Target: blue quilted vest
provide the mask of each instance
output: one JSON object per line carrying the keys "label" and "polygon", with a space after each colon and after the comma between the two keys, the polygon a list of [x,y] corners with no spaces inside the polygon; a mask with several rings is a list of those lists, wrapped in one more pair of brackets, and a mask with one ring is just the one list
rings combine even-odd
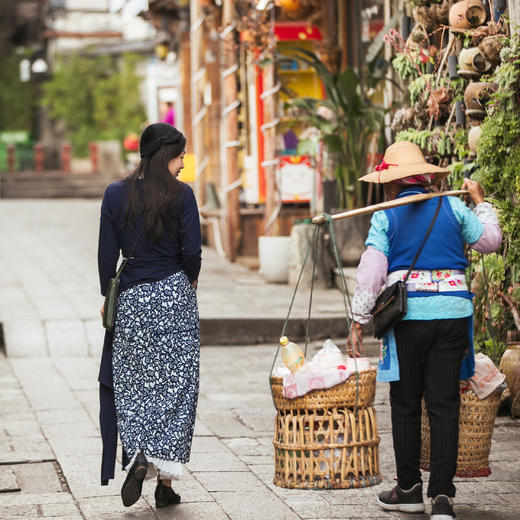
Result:
{"label": "blue quilted vest", "polygon": [[[438,204],[438,198],[385,210],[389,225],[387,233],[390,247],[388,257],[388,272],[408,269],[425,236]],[[422,270],[449,269],[459,269],[463,270],[467,267],[468,262],[464,255],[464,243],[461,232],[461,225],[455,217],[448,199],[442,196],[442,204],[434,226],[422,251],[413,269]],[[423,188],[406,188],[400,193],[398,198],[418,193],[427,193]]]}

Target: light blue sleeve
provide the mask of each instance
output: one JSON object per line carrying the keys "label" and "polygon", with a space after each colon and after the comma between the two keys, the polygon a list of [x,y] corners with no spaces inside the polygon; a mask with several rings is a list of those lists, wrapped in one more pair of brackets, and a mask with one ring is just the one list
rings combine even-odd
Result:
{"label": "light blue sleeve", "polygon": [[484,225],[478,218],[460,199],[453,197],[448,197],[452,210],[461,226],[461,230],[463,238],[468,244],[472,244],[479,239],[484,231]]}
{"label": "light blue sleeve", "polygon": [[367,246],[371,246],[380,251],[388,257],[389,252],[389,242],[387,234],[388,228],[389,226],[388,219],[384,211],[379,211],[373,214],[371,221],[371,225],[365,245]]}

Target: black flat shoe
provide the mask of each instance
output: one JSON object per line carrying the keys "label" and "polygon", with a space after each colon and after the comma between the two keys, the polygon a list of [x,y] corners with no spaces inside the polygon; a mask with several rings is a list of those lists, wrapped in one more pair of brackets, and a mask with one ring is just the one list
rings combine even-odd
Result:
{"label": "black flat shoe", "polygon": [[139,499],[141,495],[143,482],[147,472],[148,467],[148,463],[146,458],[142,452],[139,452],[134,462],[129,471],[121,490],[122,501],[124,506],[128,507],[136,503]]}
{"label": "black flat shoe", "polygon": [[159,479],[155,492],[156,508],[162,508],[171,505],[180,503],[181,499],[180,495],[174,492],[172,488],[168,486],[163,485]]}

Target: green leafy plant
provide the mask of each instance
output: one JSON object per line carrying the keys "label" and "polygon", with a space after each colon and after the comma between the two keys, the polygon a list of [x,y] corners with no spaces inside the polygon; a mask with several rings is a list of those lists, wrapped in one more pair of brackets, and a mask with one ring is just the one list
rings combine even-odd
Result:
{"label": "green leafy plant", "polygon": [[[331,73],[321,60],[314,53],[299,48],[296,57],[314,69],[319,75],[326,93],[326,99],[318,99],[306,97],[293,99],[285,104],[286,109],[299,111],[298,121],[318,130],[320,140],[334,159],[334,171],[338,187],[339,205],[344,208],[351,208],[362,204],[362,186],[357,179],[366,172],[366,159],[370,137],[383,127],[384,113],[383,109],[374,105],[366,93],[354,69],[350,68],[336,74]],[[377,78],[371,78],[366,83],[372,90],[377,83]],[[381,75],[380,82],[385,77]],[[305,142],[301,146],[308,146]]]}
{"label": "green leafy plant", "polygon": [[32,133],[35,120],[35,104],[37,85],[33,82],[24,82],[20,81],[19,64],[21,58],[15,55],[12,55],[0,60],[0,130],[23,130]]}
{"label": "green leafy plant", "polygon": [[452,155],[452,148],[451,137],[442,130],[437,128],[431,131],[429,130],[418,130],[411,128],[398,133],[395,138],[396,141],[409,141],[418,145],[426,155],[438,155],[439,157],[450,156]]}
{"label": "green leafy plant", "polygon": [[474,301],[474,342],[476,350],[490,356],[497,365],[505,349],[505,339],[508,330],[514,327],[514,319],[509,304],[518,315],[514,301],[518,302],[519,288],[507,287],[507,271],[503,257],[497,254],[489,255],[474,254],[473,259],[473,271],[472,290],[475,296]]}
{"label": "green leafy plant", "polygon": [[392,65],[395,70],[400,77],[404,80],[410,79],[414,79],[418,77],[420,73],[416,64],[409,54],[401,53],[397,53],[395,57],[392,61]]}
{"label": "green leafy plant", "polygon": [[67,137],[71,141],[75,156],[87,155],[89,142],[93,140],[114,139],[122,140],[128,133],[137,131],[146,117],[139,95],[139,79],[135,72],[136,65],[141,58],[136,55],[126,54],[119,60],[108,56],[94,57],[76,55],[68,57],[59,57],[53,78],[44,85],[44,94],[43,103],[48,106],[52,117],[65,123]]}
{"label": "green leafy plant", "polygon": [[[482,132],[477,144],[477,154],[476,158],[477,170],[474,176],[481,184],[499,210],[499,221],[503,234],[503,245],[494,265],[488,268],[490,273],[486,293],[491,303],[491,307],[488,311],[494,323],[498,337],[496,341],[504,343],[507,328],[515,327],[520,331],[520,320],[514,319],[520,305],[520,292],[518,288],[520,281],[520,173],[519,169],[520,157],[520,35],[513,35],[506,43],[501,52],[502,62],[490,79],[498,85],[498,89],[488,104],[488,115],[481,126]],[[477,327],[483,327],[482,314],[476,314]],[[482,350],[486,350],[486,343],[484,339],[480,342]],[[478,272],[477,264],[474,271]],[[497,309],[501,304],[502,310]]]}

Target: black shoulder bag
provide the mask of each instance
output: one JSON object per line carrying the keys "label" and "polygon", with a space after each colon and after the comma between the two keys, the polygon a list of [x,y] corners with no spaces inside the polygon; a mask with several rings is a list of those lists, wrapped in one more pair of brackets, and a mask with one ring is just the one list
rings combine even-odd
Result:
{"label": "black shoulder bag", "polygon": [[422,243],[413,260],[404,279],[397,282],[384,289],[377,299],[372,312],[374,327],[374,336],[381,339],[389,330],[394,328],[402,319],[407,314],[407,295],[406,282],[431,232],[443,201],[440,195],[435,213]]}
{"label": "black shoulder bag", "polygon": [[117,305],[118,297],[119,293],[120,277],[122,271],[130,259],[143,232],[143,228],[139,234],[128,255],[123,261],[114,278],[110,278],[106,292],[103,317],[103,327],[108,331],[113,331],[115,324]]}

